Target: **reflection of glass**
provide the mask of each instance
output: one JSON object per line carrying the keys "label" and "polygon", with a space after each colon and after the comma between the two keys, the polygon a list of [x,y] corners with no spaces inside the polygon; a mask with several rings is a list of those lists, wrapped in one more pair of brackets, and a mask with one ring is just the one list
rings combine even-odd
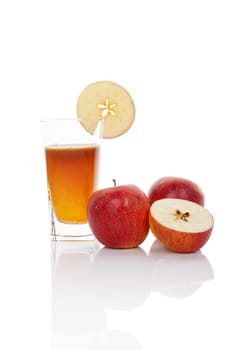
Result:
{"label": "reflection of glass", "polygon": [[52,317],[52,329],[53,335],[58,334],[82,335],[105,329],[106,325],[105,311],[103,307],[97,303],[91,290],[90,277],[91,265],[98,248],[98,243],[88,242],[84,242],[52,241]]}
{"label": "reflection of glass", "polygon": [[67,239],[76,238],[83,239],[93,235],[87,224],[87,203],[90,196],[97,186],[97,180],[99,156],[99,140],[94,136],[89,134],[82,128],[77,120],[73,119],[52,119],[50,120],[42,120],[41,122],[45,151],[48,190],[49,194],[49,201],[51,216],[51,230],[52,238],[57,239]]}
{"label": "reflection of glass", "polygon": [[141,348],[136,337],[125,330],[108,328],[107,319],[107,307],[117,310],[130,310],[141,305],[148,298],[150,291],[150,279],[149,260],[147,254],[140,248],[125,250],[117,250],[105,248],[100,249],[99,244],[95,241],[51,241],[52,263],[52,318],[51,349],[57,350],[70,349],[85,349],[90,350],[127,348],[129,350],[140,350]]}
{"label": "reflection of glass", "polygon": [[214,278],[214,273],[211,265],[207,258],[199,251],[192,254],[182,254],[169,251],[155,239],[149,253],[149,258],[151,263],[152,279],[152,290],[169,297],[188,297],[196,292],[204,282]]}
{"label": "reflection of glass", "polygon": [[105,248],[102,248],[95,257],[91,270],[91,277],[92,289],[98,299],[106,306],[116,310],[128,310],[139,306],[146,300],[150,292],[150,282],[149,259],[145,252],[141,248],[117,250]]}

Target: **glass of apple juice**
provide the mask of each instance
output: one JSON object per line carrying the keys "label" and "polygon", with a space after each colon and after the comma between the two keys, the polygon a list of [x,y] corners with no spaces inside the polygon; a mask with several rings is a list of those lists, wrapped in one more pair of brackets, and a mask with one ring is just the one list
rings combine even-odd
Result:
{"label": "glass of apple juice", "polygon": [[96,136],[89,134],[81,125],[77,119],[49,119],[45,120],[41,120],[41,125],[45,155],[45,159],[47,175],[47,182],[51,229],[51,238],[54,240],[88,240],[93,239],[93,235],[87,221],[87,205],[90,195],[97,189],[98,180],[100,149],[100,139]]}

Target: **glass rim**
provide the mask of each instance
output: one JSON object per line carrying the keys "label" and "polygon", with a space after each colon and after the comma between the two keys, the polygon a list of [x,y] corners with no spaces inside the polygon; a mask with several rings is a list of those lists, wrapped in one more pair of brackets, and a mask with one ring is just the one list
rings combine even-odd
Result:
{"label": "glass rim", "polygon": [[56,139],[65,144],[71,139],[76,140],[77,136],[78,138],[86,141],[88,140],[93,141],[97,144],[100,144],[101,140],[101,137],[95,133],[90,132],[83,127],[81,121],[76,118],[46,118],[40,119],[40,123],[39,125],[42,132],[42,137],[44,141],[44,145],[50,144],[50,141]]}

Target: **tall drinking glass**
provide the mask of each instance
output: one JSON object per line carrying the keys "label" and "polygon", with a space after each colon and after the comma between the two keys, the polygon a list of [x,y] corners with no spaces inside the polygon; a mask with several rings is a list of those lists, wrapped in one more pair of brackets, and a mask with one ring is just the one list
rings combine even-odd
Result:
{"label": "tall drinking glass", "polygon": [[47,175],[47,183],[50,214],[51,228],[51,237],[55,240],[68,240],[72,239],[81,240],[93,239],[93,235],[87,221],[87,204],[90,196],[95,191],[97,187],[99,167],[100,145],[100,141],[98,137],[92,135],[85,131],[76,119],[49,119],[47,120],[41,120],[41,124],[45,155]]}

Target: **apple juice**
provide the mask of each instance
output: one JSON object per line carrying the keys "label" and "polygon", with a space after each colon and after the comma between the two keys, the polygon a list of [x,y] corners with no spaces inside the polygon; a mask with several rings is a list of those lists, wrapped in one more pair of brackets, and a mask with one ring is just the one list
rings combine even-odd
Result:
{"label": "apple juice", "polygon": [[86,212],[88,199],[95,189],[97,182],[97,170],[99,159],[99,146],[92,144],[94,145],[51,145],[45,149],[49,198],[54,214],[59,221],[72,224],[77,223],[87,223],[87,214]]}

